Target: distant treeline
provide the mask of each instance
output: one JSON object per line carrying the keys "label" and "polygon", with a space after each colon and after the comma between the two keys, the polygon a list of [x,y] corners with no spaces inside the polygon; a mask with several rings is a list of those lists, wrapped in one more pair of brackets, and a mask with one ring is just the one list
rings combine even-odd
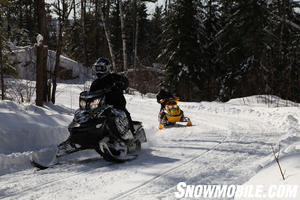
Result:
{"label": "distant treeline", "polygon": [[[99,56],[108,57],[112,62],[115,71],[126,71],[131,68],[152,67],[161,67],[164,71],[163,79],[168,85],[170,90],[183,99],[188,101],[215,100],[225,101],[232,98],[260,94],[267,94],[276,95],[282,98],[300,102],[300,2],[295,0],[249,0],[245,1],[237,0],[166,0],[163,7],[157,7],[152,15],[147,14],[146,0],[57,0],[50,4],[46,2],[46,30],[44,36],[45,42],[51,50],[60,50],[62,54],[82,63],[86,66],[91,66]],[[36,36],[39,32],[38,21],[38,3],[42,0],[0,0],[1,42],[6,43],[10,41],[19,46],[34,45]],[[3,58],[1,62],[5,62],[5,48],[0,48]]]}

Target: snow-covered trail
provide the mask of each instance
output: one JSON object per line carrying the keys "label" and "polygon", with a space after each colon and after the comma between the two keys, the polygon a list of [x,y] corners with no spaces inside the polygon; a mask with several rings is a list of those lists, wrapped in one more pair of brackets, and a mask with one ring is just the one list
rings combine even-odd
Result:
{"label": "snow-covered trail", "polygon": [[64,164],[42,171],[31,169],[0,176],[0,199],[132,199],[175,199],[174,194],[178,182],[184,181],[188,184],[242,184],[252,177],[260,168],[260,164],[265,162],[271,153],[271,145],[275,145],[280,141],[284,141],[284,145],[300,139],[299,135],[290,137],[292,130],[299,130],[300,111],[299,107],[283,108],[273,108],[249,106],[234,102],[230,103],[179,103],[186,116],[190,117],[193,123],[193,127],[177,127],[158,131],[157,114],[160,106],[156,103],[155,99],[142,98],[138,96],[127,96],[128,108],[134,120],[139,120],[143,122],[148,139],[140,155],[136,160],[121,164],[112,164],[104,161],[95,153],[90,152],[73,157]]}
{"label": "snow-covered trail", "polygon": [[258,111],[244,109],[240,115],[241,109],[234,106],[228,108],[223,104],[212,105],[212,103],[206,105],[200,104],[189,104],[187,103],[182,106],[186,115],[193,119],[194,126],[186,128],[173,128],[166,130],[160,131],[154,140],[156,140],[155,145],[152,145],[153,153],[166,154],[173,158],[178,160],[172,167],[163,171],[150,180],[143,183],[139,186],[120,195],[115,196],[111,199],[141,199],[174,199],[175,186],[180,182],[183,181],[189,184],[242,184],[257,172],[259,168],[257,160],[264,160],[265,156],[269,155],[271,150],[271,145],[275,145],[278,141],[279,137],[285,134],[283,130],[279,132],[278,127],[274,127],[274,118],[258,117],[266,113]]}

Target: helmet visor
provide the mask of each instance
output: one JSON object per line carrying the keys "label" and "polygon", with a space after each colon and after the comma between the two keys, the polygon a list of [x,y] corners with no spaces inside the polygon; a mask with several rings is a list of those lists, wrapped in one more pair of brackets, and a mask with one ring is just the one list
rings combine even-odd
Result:
{"label": "helmet visor", "polygon": [[103,73],[108,71],[108,70],[107,66],[103,63],[102,65],[102,63],[100,64],[95,65],[95,69],[96,73]]}

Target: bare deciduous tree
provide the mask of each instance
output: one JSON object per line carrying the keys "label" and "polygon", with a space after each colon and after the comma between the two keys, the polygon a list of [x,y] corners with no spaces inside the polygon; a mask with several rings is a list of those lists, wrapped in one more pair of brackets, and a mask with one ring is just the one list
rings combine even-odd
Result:
{"label": "bare deciduous tree", "polygon": [[[0,76],[1,80],[1,99],[4,100],[5,96],[4,78],[4,65],[2,57],[2,36],[0,33],[0,72],[1,78]],[[2,18],[1,13],[0,14],[0,27],[1,25]]]}
{"label": "bare deciduous tree", "polygon": [[34,81],[18,79],[19,78],[15,78],[7,81],[7,84],[9,88],[7,91],[7,97],[8,99],[12,99],[20,104],[26,102],[31,102],[31,100],[34,94],[36,87],[35,89],[35,85]]}
{"label": "bare deciduous tree", "polygon": [[[3,100],[5,99],[5,95],[4,78],[4,65],[2,51],[3,51],[2,36],[2,11],[0,8],[0,29],[1,27],[0,34],[0,75],[1,83],[0,81],[1,85],[1,99]],[[3,3],[1,1],[0,3],[1,7]]]}
{"label": "bare deciduous tree", "polygon": [[133,57],[134,55],[133,62],[133,68],[136,69],[137,61],[137,56],[138,40],[138,33],[139,19],[137,11],[137,0],[133,0],[133,4],[134,20],[134,34],[133,36],[134,40],[133,45],[134,43],[133,52]]}
{"label": "bare deciduous tree", "polygon": [[100,9],[99,9],[104,30],[106,38],[108,44],[109,50],[111,57],[112,64],[114,72],[115,70],[116,72],[115,55],[113,49],[113,45],[112,45],[110,29],[107,23],[107,18],[108,20],[109,16],[110,0],[107,0],[106,3],[106,8],[105,13],[103,9],[102,9],[104,6],[104,2],[103,0],[99,0],[100,4]]}
{"label": "bare deciduous tree", "polygon": [[53,83],[52,91],[52,95],[51,100],[53,104],[55,103],[55,99],[57,84],[57,78],[60,61],[60,57],[62,53],[63,41],[63,29],[65,25],[65,23],[69,16],[72,9],[72,4],[75,5],[75,1],[73,0],[68,11],[68,2],[65,0],[61,0],[63,1],[58,0],[56,5],[55,3],[54,6],[56,9],[56,13],[58,16],[58,26],[57,39],[57,43],[56,58],[55,65],[52,78],[52,85]]}
{"label": "bare deciduous tree", "polygon": [[123,49],[123,71],[127,71],[128,67],[127,54],[127,47],[126,42],[127,44],[126,37],[124,20],[123,5],[122,0],[120,0],[118,1],[119,5],[120,16],[121,26],[122,41]]}
{"label": "bare deciduous tree", "polygon": [[88,61],[87,43],[87,41],[86,26],[85,22],[86,24],[86,0],[81,0],[81,18],[82,34],[83,40],[84,56],[85,66],[87,67],[89,62]]}

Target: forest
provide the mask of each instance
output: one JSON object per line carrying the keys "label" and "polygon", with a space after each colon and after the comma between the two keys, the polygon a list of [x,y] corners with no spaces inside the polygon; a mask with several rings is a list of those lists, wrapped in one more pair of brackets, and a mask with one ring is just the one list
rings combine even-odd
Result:
{"label": "forest", "polygon": [[[12,52],[11,46],[36,46],[37,50],[36,71],[36,102],[41,105],[43,101],[51,101],[55,104],[55,94],[59,71],[60,54],[83,64],[87,68],[91,67],[98,57],[105,57],[111,60],[113,71],[119,73],[128,74],[132,86],[144,93],[149,92],[157,92],[157,83],[164,81],[172,92],[185,101],[226,101],[233,98],[264,94],[278,96],[284,99],[300,102],[300,1],[296,0],[185,0],[164,0],[159,3],[155,0],[17,0],[0,0],[0,64],[1,80],[0,84],[2,101],[8,97],[5,93],[9,88],[5,80],[18,76],[19,72],[10,62],[9,56]],[[131,75],[136,73],[139,77],[145,75],[138,72],[142,69],[158,74],[155,80],[144,81],[144,88],[138,88],[140,79]],[[52,50],[56,52],[55,70],[49,73],[45,71],[47,50]],[[52,95],[47,95],[48,88],[47,79],[52,83]],[[149,4],[157,5],[153,12],[149,12]],[[42,36],[41,44],[36,42],[37,35]]]}

